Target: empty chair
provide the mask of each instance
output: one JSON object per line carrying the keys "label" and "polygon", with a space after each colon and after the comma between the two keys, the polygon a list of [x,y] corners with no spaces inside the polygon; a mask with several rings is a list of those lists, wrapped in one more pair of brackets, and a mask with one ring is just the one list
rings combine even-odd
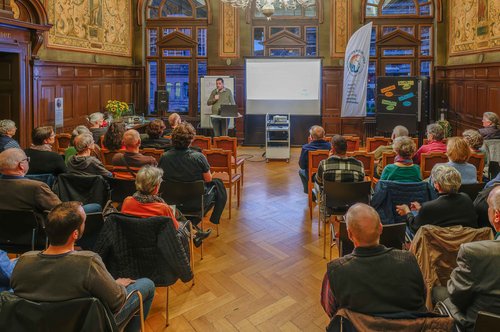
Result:
{"label": "empty chair", "polygon": [[343,135],[347,142],[347,151],[349,152],[358,151],[360,146],[360,138],[355,136],[347,136]]}
{"label": "empty chair", "polygon": [[190,146],[197,147],[202,150],[208,150],[212,148],[212,141],[210,137],[196,135],[193,140]]}
{"label": "empty chair", "polygon": [[10,253],[22,254],[22,253],[33,250],[42,250],[46,248],[47,240],[43,225],[43,221],[37,219],[37,215],[32,211],[18,211],[0,210],[0,249]]}
{"label": "empty chair", "polygon": [[[324,183],[323,193],[325,204],[322,218],[324,226],[323,243],[324,247],[323,254],[323,258],[326,258],[326,243],[327,233],[326,226],[329,216],[343,216],[351,206],[357,203],[364,203],[368,204],[370,202],[371,186],[371,181],[357,182],[341,182],[327,181],[327,179]],[[333,237],[331,241],[333,244]]]}
{"label": "empty chair", "polygon": [[83,205],[94,203],[98,204],[102,207],[104,207],[109,199],[110,195],[110,190],[108,182],[101,175],[77,175],[68,173],[64,173],[59,175],[53,187],[53,190],[63,202],[68,201],[79,201],[83,203]]}
{"label": "empty chair", "polygon": [[107,180],[110,186],[111,193],[110,198],[112,202],[121,204],[126,197],[131,196],[135,193],[136,189],[134,180],[127,179],[113,178],[108,178]]}
{"label": "empty chair", "polygon": [[158,163],[160,159],[164,152],[164,150],[152,148],[145,148],[139,151],[141,153],[146,156],[151,156],[155,158]]}
{"label": "empty chair", "polygon": [[448,161],[448,157],[445,153],[439,152],[433,152],[429,153],[424,153],[420,156],[421,160],[420,167],[421,171],[422,179],[425,179],[429,177],[434,166],[439,163],[447,163]]}
{"label": "empty chair", "polygon": [[214,177],[219,179],[223,181],[225,187],[229,189],[228,201],[229,203],[229,219],[231,219],[232,199],[233,187],[236,187],[237,201],[238,208],[240,204],[241,174],[233,174],[233,169],[231,166],[231,159],[232,155],[231,151],[221,150],[204,150],[203,152],[207,158],[209,164],[211,172],[215,172]]}
{"label": "empty chair", "polygon": [[237,172],[238,167],[240,169],[241,179],[241,183],[243,187],[244,179],[244,165],[245,159],[237,157],[237,137],[221,136],[213,138],[214,147],[219,149],[228,150],[232,152],[232,161],[231,161],[233,169]]}
{"label": "empty chair", "polygon": [[481,153],[471,153],[468,162],[476,167],[477,173],[477,181],[481,183],[482,181],[483,183],[483,174],[485,163],[485,155]]}
{"label": "empty chair", "polygon": [[[313,214],[313,200],[312,193],[314,185],[313,179],[313,175],[317,173],[319,165],[321,161],[328,158],[329,154],[329,150],[316,150],[314,151],[308,151],[308,198],[309,214],[311,221]],[[318,223],[318,228],[320,228],[319,221]]]}
{"label": "empty chair", "polygon": [[355,151],[353,152],[349,152],[347,155],[356,159],[362,162],[364,168],[365,176],[369,177],[371,182],[374,175],[374,154],[369,152],[361,151]]}

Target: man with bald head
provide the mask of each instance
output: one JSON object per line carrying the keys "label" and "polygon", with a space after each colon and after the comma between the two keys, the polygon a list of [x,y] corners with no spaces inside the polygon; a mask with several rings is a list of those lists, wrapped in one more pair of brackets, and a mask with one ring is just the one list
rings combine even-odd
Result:
{"label": "man with bald head", "polygon": [[[487,240],[461,244],[457,257],[457,266],[452,272],[447,285],[448,298],[444,302],[462,331],[473,331],[478,312],[483,311],[500,314],[500,276],[498,272],[500,268],[500,185],[496,185],[490,192],[487,200],[489,221],[496,231],[495,240]],[[433,289],[434,295],[438,300],[443,297],[441,288]]]}
{"label": "man with bald head", "polygon": [[299,160],[299,175],[303,185],[303,190],[307,195],[308,186],[308,182],[312,179],[308,179],[308,152],[311,151],[321,150],[325,150],[329,151],[331,148],[331,144],[325,140],[325,130],[321,126],[315,125],[310,128],[309,135],[308,143],[302,146],[302,148]]}
{"label": "man with bald head", "polygon": [[131,167],[138,168],[146,165],[157,166],[157,162],[155,158],[150,156],[145,156],[139,152],[141,144],[140,134],[134,129],[130,129],[124,133],[122,141],[126,151],[123,153],[118,153],[113,156],[112,162],[113,166]]}
{"label": "man with bald head", "polygon": [[359,203],[352,206],[346,214],[347,229],[349,238],[354,244],[355,249],[352,253],[332,261],[327,266],[327,271],[324,277],[321,298],[322,305],[329,317],[333,318],[339,309],[345,309],[370,315],[395,314],[402,314],[412,312],[427,312],[425,305],[426,290],[422,274],[415,258],[410,252],[386,247],[378,243],[383,229],[379,215],[370,205]]}
{"label": "man with bald head", "polygon": [[29,159],[23,150],[16,148],[11,148],[0,153],[0,173],[2,174],[0,178],[0,210],[31,210],[41,215],[46,211],[50,211],[52,208],[61,203],[60,199],[52,192],[48,185],[40,181],[32,180],[25,177],[29,169]]}

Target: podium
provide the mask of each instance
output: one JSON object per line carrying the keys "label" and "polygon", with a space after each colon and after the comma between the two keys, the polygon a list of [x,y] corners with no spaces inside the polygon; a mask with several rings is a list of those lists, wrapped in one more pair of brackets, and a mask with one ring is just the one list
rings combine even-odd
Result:
{"label": "podium", "polygon": [[[226,125],[222,127],[222,136],[228,136],[228,124],[229,120],[234,119],[234,120],[237,119],[242,117],[242,116],[239,112],[238,115],[234,117],[232,116],[223,116],[214,114],[210,115],[210,118],[222,119],[226,119],[225,124]],[[236,129],[236,125],[235,120],[234,122],[234,126]]]}

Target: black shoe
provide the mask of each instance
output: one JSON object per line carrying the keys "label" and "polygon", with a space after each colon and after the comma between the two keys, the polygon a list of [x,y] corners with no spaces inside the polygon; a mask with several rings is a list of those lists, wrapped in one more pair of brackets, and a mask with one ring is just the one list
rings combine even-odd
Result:
{"label": "black shoe", "polygon": [[201,238],[199,239],[203,240],[208,237],[211,234],[212,230],[210,229],[208,229],[205,231],[198,230],[195,236],[195,238]]}
{"label": "black shoe", "polygon": [[202,239],[198,238],[194,238],[193,243],[194,241],[194,246],[197,248],[201,246],[202,242]]}

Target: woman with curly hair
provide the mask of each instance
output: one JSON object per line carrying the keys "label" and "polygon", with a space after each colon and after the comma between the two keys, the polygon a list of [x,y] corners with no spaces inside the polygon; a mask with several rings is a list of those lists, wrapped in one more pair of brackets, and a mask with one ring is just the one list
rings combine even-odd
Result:
{"label": "woman with curly hair", "polygon": [[393,145],[393,150],[397,153],[394,164],[387,165],[383,170],[380,180],[385,180],[401,182],[418,182],[422,181],[420,170],[419,166],[413,163],[412,158],[416,150],[416,146],[413,140],[406,136],[402,136],[395,139]]}
{"label": "woman with curly hair", "polygon": [[[206,193],[204,197],[205,207],[207,211],[210,206],[214,204],[214,208],[210,220],[213,224],[218,224],[227,200],[227,194],[224,185],[220,179],[212,179],[212,175],[210,171],[210,166],[205,156],[201,153],[190,148],[192,142],[196,133],[192,125],[186,122],[182,122],[172,131],[172,142],[173,148],[162,155],[158,166],[163,169],[164,173],[163,179],[167,180],[181,182],[191,182],[201,180],[205,182]],[[187,204],[183,204],[185,208],[189,207],[197,208],[195,202],[188,202]],[[200,220],[193,220],[194,225]],[[214,190],[209,190],[215,187]]]}
{"label": "woman with curly hair", "polygon": [[167,150],[171,148],[171,143],[170,139],[164,138],[163,133],[166,127],[164,123],[161,119],[155,119],[150,122],[146,128],[146,132],[149,138],[142,140],[141,145],[142,148],[153,148],[158,149]]}
{"label": "woman with curly hair", "polygon": [[125,123],[121,121],[116,122],[112,122],[107,131],[104,137],[104,147],[111,151],[116,151],[124,148],[122,142],[124,134],[126,130]]}

